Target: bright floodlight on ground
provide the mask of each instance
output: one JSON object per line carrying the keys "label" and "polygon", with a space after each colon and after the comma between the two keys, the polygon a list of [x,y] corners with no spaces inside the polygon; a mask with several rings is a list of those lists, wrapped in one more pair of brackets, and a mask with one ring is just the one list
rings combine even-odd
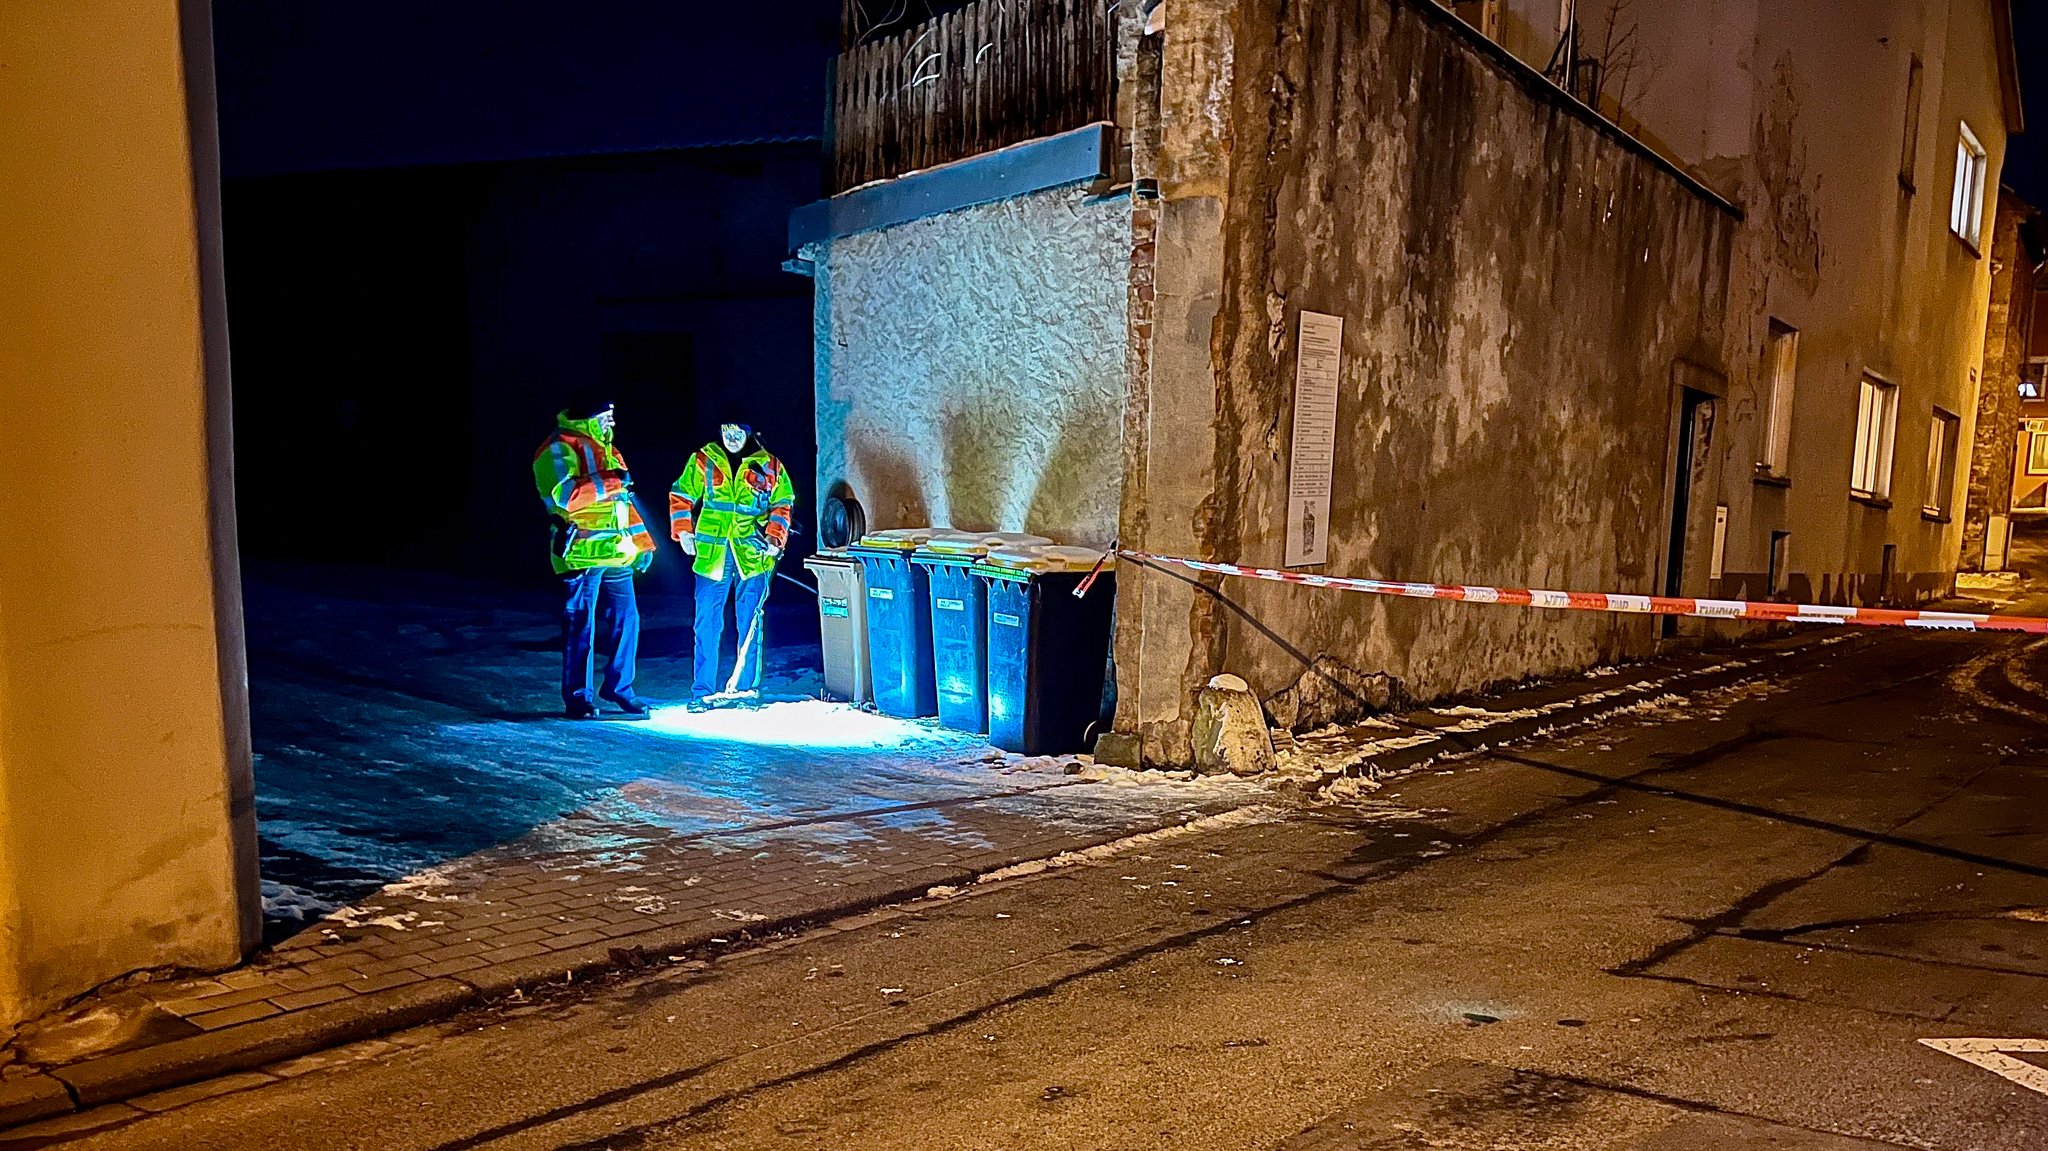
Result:
{"label": "bright floodlight on ground", "polygon": [[678,706],[656,708],[647,722],[632,727],[667,736],[750,745],[826,749],[887,749],[945,738],[927,726],[866,712],[850,706],[818,700],[772,702],[755,708],[725,707],[696,713]]}

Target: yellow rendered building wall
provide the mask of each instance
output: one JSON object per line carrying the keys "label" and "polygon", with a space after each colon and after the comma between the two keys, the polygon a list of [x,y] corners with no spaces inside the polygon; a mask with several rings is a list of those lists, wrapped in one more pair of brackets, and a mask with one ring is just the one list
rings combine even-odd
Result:
{"label": "yellow rendered building wall", "polygon": [[12,0],[0,5],[0,375],[0,704],[0,1030],[106,981],[141,968],[228,966],[252,946],[257,904],[240,641],[226,447],[224,387],[224,328],[201,302],[217,300],[217,261],[217,212],[210,59],[202,53],[190,106],[184,45],[204,42],[206,4],[165,0]]}

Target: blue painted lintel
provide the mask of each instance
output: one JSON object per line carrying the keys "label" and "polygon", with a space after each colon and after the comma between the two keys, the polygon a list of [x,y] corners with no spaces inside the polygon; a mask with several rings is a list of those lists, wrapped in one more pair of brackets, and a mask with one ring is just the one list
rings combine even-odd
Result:
{"label": "blue painted lintel", "polygon": [[862,187],[798,208],[791,213],[788,230],[789,253],[796,254],[806,245],[904,223],[950,211],[1022,195],[1039,190],[1106,177],[1112,170],[1115,129],[1110,123],[1097,123]]}

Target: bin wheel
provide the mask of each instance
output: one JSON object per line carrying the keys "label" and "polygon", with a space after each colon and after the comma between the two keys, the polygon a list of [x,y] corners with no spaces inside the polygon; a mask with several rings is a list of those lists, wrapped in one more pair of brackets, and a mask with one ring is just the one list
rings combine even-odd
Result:
{"label": "bin wheel", "polygon": [[866,535],[866,521],[864,511],[849,489],[843,484],[836,485],[827,497],[821,513],[819,527],[821,541],[827,548],[839,548],[847,546]]}

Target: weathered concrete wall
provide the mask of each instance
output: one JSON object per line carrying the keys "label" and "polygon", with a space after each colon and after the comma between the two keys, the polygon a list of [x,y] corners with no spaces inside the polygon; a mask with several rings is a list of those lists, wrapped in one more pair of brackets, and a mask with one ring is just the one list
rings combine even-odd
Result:
{"label": "weathered concrete wall", "polygon": [[851,485],[874,527],[943,524],[972,529],[1027,530],[1083,545],[1105,544],[1115,536],[1119,509],[1127,351],[1131,204],[1128,197],[1093,198],[1081,185],[1039,192],[835,240],[814,255],[819,496],[842,479]]}
{"label": "weathered concrete wall", "polygon": [[[163,966],[221,967],[237,960],[260,927],[233,542],[212,125],[206,5],[165,0],[23,0],[0,10],[0,235],[0,414],[18,452],[17,494],[0,508],[0,779],[0,1028],[126,972]],[[180,39],[198,62],[188,73]]]}
{"label": "weathered concrete wall", "polygon": [[2021,406],[2017,388],[2025,346],[2027,311],[2035,297],[2035,275],[2031,257],[2021,243],[2021,224],[2037,213],[2009,191],[2000,189],[1991,249],[1992,273],[1975,429],[1971,448],[1958,568],[1967,571],[1985,571],[1985,545],[1990,516],[2010,516],[2016,473],[2022,474],[2026,461],[2016,459]]}
{"label": "weathered concrete wall", "polygon": [[[1147,470],[1126,523],[1148,550],[1281,565],[1296,322],[1302,309],[1345,316],[1329,573],[1635,591],[1661,590],[1679,382],[1720,387],[1720,313],[1734,217],[1611,129],[1594,122],[1424,0],[1354,0],[1305,6],[1246,0],[1172,9],[1161,103],[1182,112],[1192,141],[1175,148],[1176,118],[1166,117]],[[1652,621],[1390,601],[1239,580],[1220,586],[1233,609],[1148,573],[1141,604],[1123,599],[1120,648],[1120,730],[1139,734],[1148,761],[1182,761],[1195,688],[1217,670],[1244,676],[1284,723],[1314,724],[1399,694],[1428,698],[1652,650]],[[1685,590],[1704,592],[1704,563],[1686,569]]]}

